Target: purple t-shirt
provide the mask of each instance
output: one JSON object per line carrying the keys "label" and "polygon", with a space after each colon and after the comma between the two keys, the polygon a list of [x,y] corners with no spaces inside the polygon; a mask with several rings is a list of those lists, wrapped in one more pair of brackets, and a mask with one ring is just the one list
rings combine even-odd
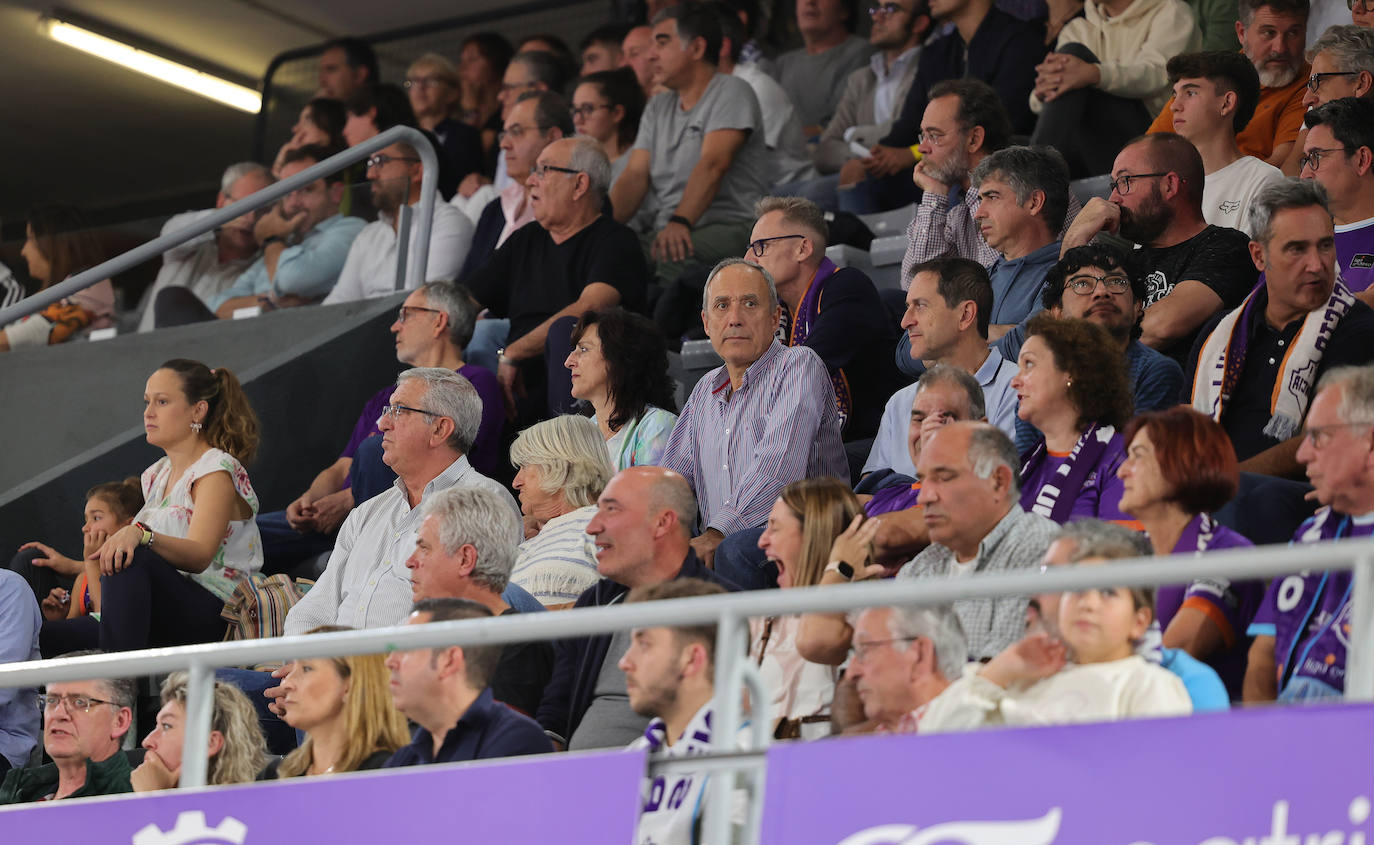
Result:
{"label": "purple t-shirt", "polygon": [[[1201,612],[1220,629],[1226,647],[1210,656],[1204,661],[1215,670],[1223,681],[1232,700],[1240,700],[1251,637],[1247,631],[1265,594],[1264,580],[1232,581],[1220,578],[1202,578],[1187,584],[1170,584],[1159,587],[1156,597],[1156,613],[1161,630],[1166,630],[1176,614],[1185,607]],[[1216,522],[1208,514],[1198,514],[1187,526],[1173,550],[1172,555],[1202,554],[1207,551],[1253,546],[1251,542],[1242,535]]]}
{"label": "purple t-shirt", "polygon": [[[482,401],[482,417],[472,451],[468,456],[469,461],[478,472],[491,477],[499,468],[499,438],[504,419],[504,405],[500,387],[495,375],[485,368],[466,363],[456,371],[472,383]],[[393,384],[383,388],[366,403],[347,444],[340,457],[352,459],[363,440],[380,433],[376,423],[395,389]]]}
{"label": "purple t-shirt", "polygon": [[[1250,636],[1274,636],[1280,700],[1338,697],[1343,694],[1347,652],[1351,631],[1351,596],[1353,580],[1351,571],[1303,572],[1273,580],[1249,629]],[[1303,523],[1295,534],[1293,543],[1311,543],[1351,537],[1374,536],[1374,523],[1358,525],[1348,516],[1325,507]]]}
{"label": "purple t-shirt", "polygon": [[[1081,518],[1090,517],[1137,527],[1137,522],[1118,508],[1124,486],[1115,473],[1126,457],[1121,433],[1114,433],[1077,491],[1064,490],[1061,495],[1074,497],[1072,508],[1065,523]],[[1060,455],[1046,451],[1043,461],[1021,479],[1021,505],[1024,510],[1050,517],[1041,495],[1045,485],[1068,474],[1065,466],[1071,458],[1069,454]]]}
{"label": "purple t-shirt", "polygon": [[1374,219],[1336,227],[1335,236],[1335,244],[1341,276],[1347,287],[1353,292],[1362,292],[1374,284]]}
{"label": "purple t-shirt", "polygon": [[920,488],[920,482],[908,485],[896,485],[878,490],[866,504],[864,510],[868,517],[909,509],[916,506]]}

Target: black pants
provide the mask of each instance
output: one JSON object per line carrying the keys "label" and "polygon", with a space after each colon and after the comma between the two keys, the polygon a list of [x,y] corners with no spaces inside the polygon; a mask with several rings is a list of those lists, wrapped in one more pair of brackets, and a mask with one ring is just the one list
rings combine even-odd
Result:
{"label": "black pants", "polygon": [[[1129,140],[1145,132],[1152,118],[1141,100],[1122,97],[1091,87],[1085,87],[1064,94],[1044,105],[1031,140],[1032,144],[1053,146],[1063,154],[1070,168],[1071,178],[1079,179],[1111,172],[1112,165],[1117,154]],[[1099,59],[1083,44],[1069,43],[1056,52],[1074,56],[1092,64],[1100,64]]]}
{"label": "black pants", "polygon": [[185,287],[173,286],[161,290],[152,304],[154,311],[154,324],[157,329],[215,320],[217,315],[207,307],[195,293]]}
{"label": "black pants", "polygon": [[36,549],[26,549],[15,554],[10,563],[9,569],[22,576],[29,584],[40,602],[47,597],[54,588],[72,589],[74,579],[63,575],[50,568],[34,565],[33,560],[44,553]]}
{"label": "black pants", "polygon": [[40,637],[40,649],[46,658],[74,650],[97,647],[108,652],[119,652],[159,646],[169,646],[218,641],[223,637],[226,625],[219,615],[225,602],[147,548],[139,546],[125,570],[101,578],[101,620],[85,617],[44,622]]}

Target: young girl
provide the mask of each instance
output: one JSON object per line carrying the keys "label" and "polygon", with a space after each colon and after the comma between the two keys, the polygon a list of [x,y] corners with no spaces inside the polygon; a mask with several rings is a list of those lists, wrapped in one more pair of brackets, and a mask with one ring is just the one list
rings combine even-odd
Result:
{"label": "young girl", "polygon": [[972,729],[988,725],[1041,725],[1191,714],[1191,701],[1183,684],[1174,674],[1137,656],[1135,648],[1152,623],[1153,590],[1149,588],[1101,588],[1062,593],[1059,610],[1059,639],[1042,630],[1015,643],[985,665],[972,664],[964,676],[933,701],[922,720],[922,732]]}
{"label": "young girl", "polygon": [[76,580],[71,592],[60,587],[53,587],[40,602],[45,619],[73,618],[99,612],[99,561],[90,559],[111,535],[132,522],[144,502],[138,477],[130,477],[120,482],[109,482],[96,485],[87,492],[84,510],[85,521],[82,527],[83,548],[80,561],[68,558],[44,543],[33,541],[20,546],[20,552],[31,549],[37,550],[41,554],[31,559],[31,565],[46,568],[65,576],[76,575]]}

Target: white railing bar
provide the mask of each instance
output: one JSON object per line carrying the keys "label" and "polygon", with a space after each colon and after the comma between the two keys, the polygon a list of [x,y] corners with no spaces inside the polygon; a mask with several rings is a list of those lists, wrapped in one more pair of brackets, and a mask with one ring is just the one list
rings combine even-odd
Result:
{"label": "white railing bar", "polygon": [[206,785],[208,774],[208,745],[212,721],[214,668],[202,662],[195,661],[190,664],[186,706],[186,724],[182,749],[189,749],[191,753],[183,753],[179,784],[191,788]]}
{"label": "white railing bar", "polygon": [[707,754],[695,755],[688,757],[649,757],[648,766],[650,775],[685,773],[713,773],[726,770],[743,771],[763,768],[766,764],[766,751],[733,752],[727,751],[718,752],[714,751]]}
{"label": "white railing bar", "polygon": [[1352,629],[1347,652],[1347,672],[1344,684],[1344,691],[1346,699],[1367,701],[1374,700],[1374,553],[1366,550],[1358,555],[1354,569],[1355,574],[1351,602],[1351,621]]}
{"label": "white railing bar", "polygon": [[152,674],[184,669],[195,659],[212,666],[238,666],[305,657],[329,657],[464,644],[500,644],[571,638],[630,628],[713,624],[727,613],[747,618],[815,612],[840,612],[877,605],[927,606],[951,601],[1116,586],[1133,586],[1188,582],[1200,577],[1263,578],[1305,570],[1345,570],[1354,568],[1359,553],[1374,553],[1374,540],[1360,538],[1312,545],[1261,547],[1210,552],[1205,556],[1149,557],[1102,566],[1064,566],[1041,573],[1038,567],[1018,573],[974,576],[958,579],[887,580],[837,586],[744,592],[646,603],[395,627],[144,650],[124,653],[15,663],[0,666],[0,687],[33,686],[46,682]]}
{"label": "white railing bar", "polygon": [[0,326],[7,325],[110,277],[134,267],[200,235],[213,230],[249,212],[277,201],[293,191],[345,168],[396,142],[407,142],[416,148],[423,167],[417,238],[417,260],[410,268],[408,287],[413,288],[424,282],[438,176],[438,160],[432,146],[421,132],[411,127],[397,126],[274,184],[212,213],[189,225],[145,243],[0,310]]}

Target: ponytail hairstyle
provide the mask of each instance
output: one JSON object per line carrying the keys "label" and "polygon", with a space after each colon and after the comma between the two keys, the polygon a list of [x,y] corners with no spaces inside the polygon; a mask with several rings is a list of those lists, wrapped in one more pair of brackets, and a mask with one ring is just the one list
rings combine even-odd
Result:
{"label": "ponytail hairstyle", "polygon": [[86,493],[86,500],[98,497],[110,506],[117,521],[124,524],[130,523],[143,507],[145,503],[140,480],[137,476],[130,476],[121,481],[101,483],[90,488]]}
{"label": "ponytail hairstyle", "polygon": [[212,370],[198,361],[177,358],[167,361],[158,369],[166,369],[180,376],[182,391],[191,405],[204,400],[209,405],[203,424],[202,435],[208,444],[229,454],[245,465],[251,462],[259,442],[259,422],[237,378],[229,369],[222,367]]}

